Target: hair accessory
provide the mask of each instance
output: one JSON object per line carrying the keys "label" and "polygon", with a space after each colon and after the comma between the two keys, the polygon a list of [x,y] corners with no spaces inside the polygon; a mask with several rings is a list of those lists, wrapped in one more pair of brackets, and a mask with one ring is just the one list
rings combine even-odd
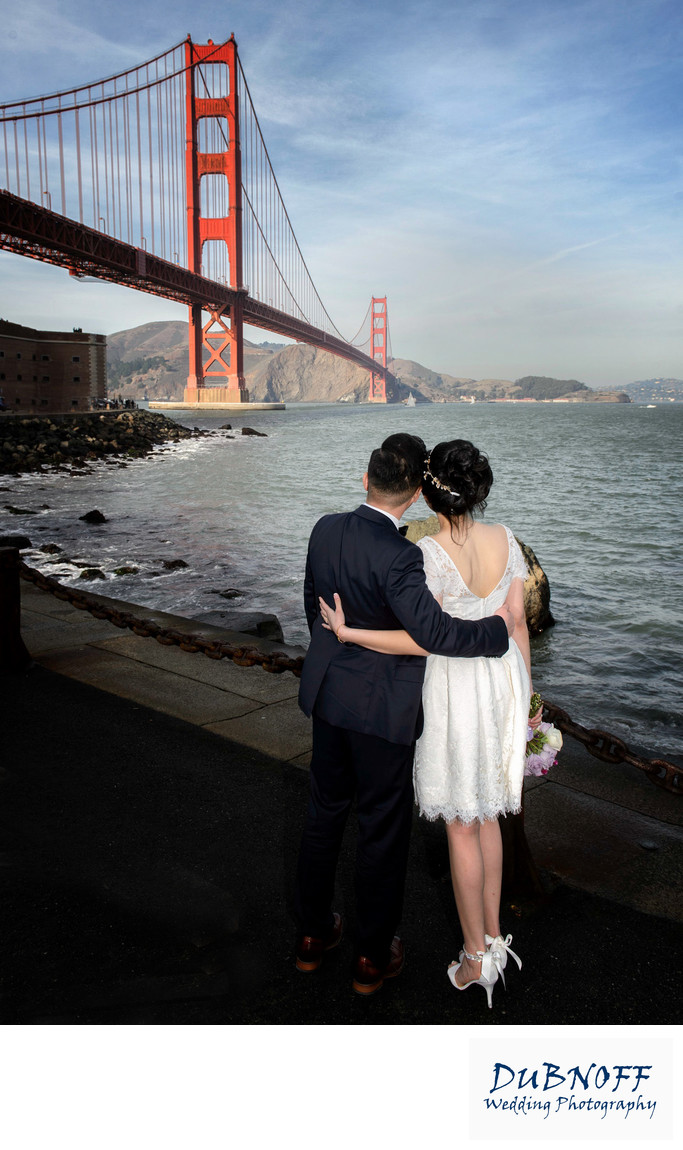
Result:
{"label": "hair accessory", "polygon": [[423,474],[423,477],[430,480],[435,487],[451,495],[456,498],[460,498],[460,493],[451,489],[435,477],[430,470],[430,462],[431,456],[429,456],[426,461],[426,469]]}

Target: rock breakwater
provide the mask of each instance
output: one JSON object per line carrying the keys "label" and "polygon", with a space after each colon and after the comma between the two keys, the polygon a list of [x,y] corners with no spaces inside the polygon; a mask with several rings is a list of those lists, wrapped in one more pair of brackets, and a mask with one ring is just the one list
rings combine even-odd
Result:
{"label": "rock breakwater", "polygon": [[0,417],[0,474],[19,474],[42,470],[47,467],[83,467],[100,459],[111,458],[121,461],[147,456],[158,444],[177,441],[210,433],[184,428],[162,414],[143,410],[121,412],[89,413],[62,416]]}

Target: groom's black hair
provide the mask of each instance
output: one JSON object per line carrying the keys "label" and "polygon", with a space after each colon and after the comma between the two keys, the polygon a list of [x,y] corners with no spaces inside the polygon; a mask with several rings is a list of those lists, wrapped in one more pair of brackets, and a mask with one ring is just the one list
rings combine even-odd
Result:
{"label": "groom's black hair", "polygon": [[373,450],[368,466],[369,494],[374,492],[388,497],[397,505],[412,495],[422,482],[427,452],[424,442],[419,437],[406,433],[398,433],[387,437],[380,448]]}

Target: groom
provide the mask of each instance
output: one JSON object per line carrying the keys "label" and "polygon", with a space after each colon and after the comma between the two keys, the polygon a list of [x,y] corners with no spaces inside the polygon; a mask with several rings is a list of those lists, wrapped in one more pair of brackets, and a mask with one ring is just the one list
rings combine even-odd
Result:
{"label": "groom", "polygon": [[404,629],[427,651],[458,657],[500,656],[507,650],[512,624],[505,606],[495,616],[476,622],[457,620],[444,613],[426,586],[421,550],[398,533],[400,517],[420,497],[426,445],[417,437],[402,432],[389,437],[372,454],[364,480],[368,501],[352,512],[324,516],[314,527],[309,543],[304,592],[311,642],[302,671],[299,702],[304,714],[313,716],[313,750],[310,774],[310,796],[298,863],[294,906],[299,932],[295,959],[299,971],[316,970],[325,952],[337,946],[342,936],[342,918],[332,910],[336,866],[345,824],[355,796],[357,803],[358,829],[356,865],[357,951],[353,987],[359,994],[370,995],[403,969],[403,943],[395,935],[401,916],[413,805],[412,767],[414,744],[422,729],[421,693],[426,663],[425,657],[385,655],[340,642],[322,624],[317,597],[332,604],[334,591],[340,594],[348,625],[376,629]]}

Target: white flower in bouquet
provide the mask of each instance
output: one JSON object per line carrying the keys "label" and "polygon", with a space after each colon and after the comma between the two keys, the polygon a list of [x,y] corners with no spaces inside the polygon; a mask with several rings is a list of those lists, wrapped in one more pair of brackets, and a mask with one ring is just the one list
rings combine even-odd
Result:
{"label": "white flower in bouquet", "polygon": [[563,738],[562,734],[558,729],[551,725],[544,733],[547,745],[557,752],[562,749],[563,743]]}

